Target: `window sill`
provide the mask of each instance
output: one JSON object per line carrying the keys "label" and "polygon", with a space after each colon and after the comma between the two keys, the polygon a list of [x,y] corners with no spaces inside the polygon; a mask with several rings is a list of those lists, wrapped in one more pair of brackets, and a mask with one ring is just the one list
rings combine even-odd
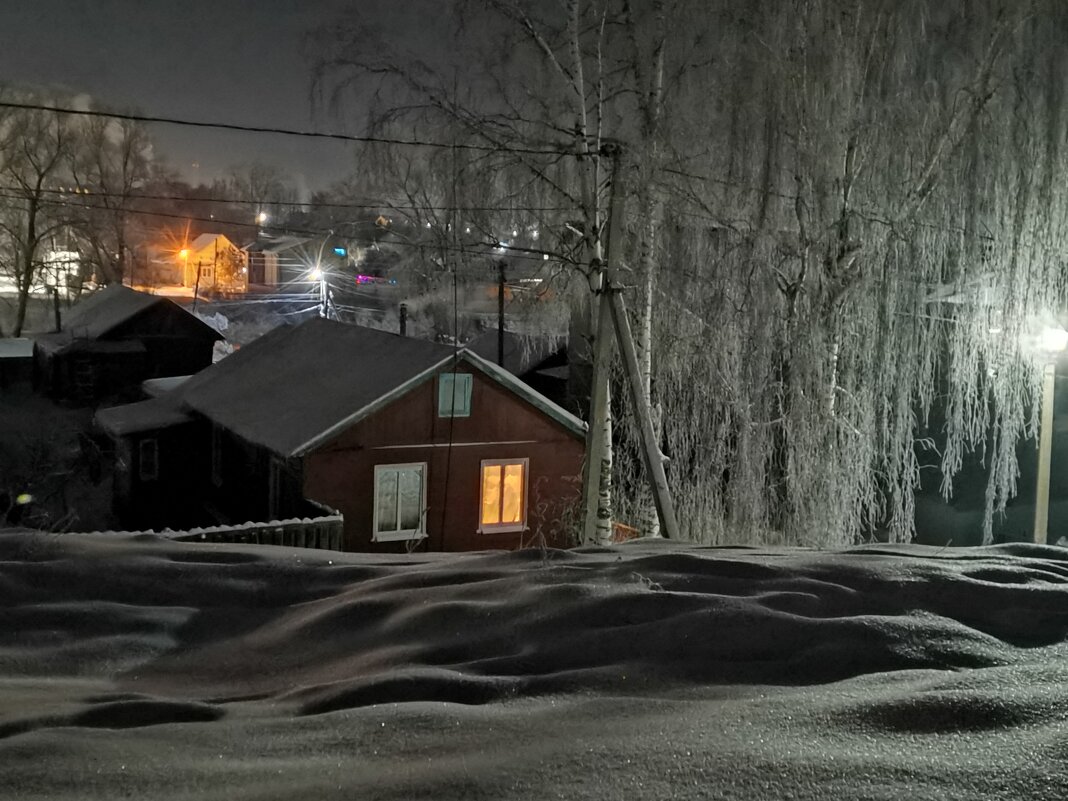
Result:
{"label": "window sill", "polygon": [[400,532],[393,532],[375,533],[372,537],[372,542],[389,542],[408,541],[425,539],[428,535],[424,532],[412,531],[402,531]]}
{"label": "window sill", "polygon": [[529,527],[524,524],[518,524],[514,525],[492,526],[479,527],[477,533],[485,535],[489,534],[506,533],[515,533],[528,531]]}

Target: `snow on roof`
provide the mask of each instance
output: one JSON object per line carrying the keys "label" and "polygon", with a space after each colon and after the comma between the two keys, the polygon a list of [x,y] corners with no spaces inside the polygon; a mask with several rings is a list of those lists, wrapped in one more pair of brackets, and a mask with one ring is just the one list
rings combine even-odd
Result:
{"label": "snow on roof", "polygon": [[273,238],[263,238],[246,246],[244,249],[253,252],[259,252],[276,253],[284,251],[307,244],[311,239],[307,237],[285,236]]}
{"label": "snow on roof", "polygon": [[168,398],[155,398],[148,400],[99,410],[94,417],[96,424],[104,431],[113,436],[125,436],[130,434],[163,429],[189,422],[193,419]]}
{"label": "snow on roof", "polygon": [[279,327],[193,377],[178,390],[185,404],[248,441],[285,456],[295,455],[339,426],[353,423],[372,405],[400,389],[416,385],[455,355],[452,347],[372,329],[314,318],[300,325]]}
{"label": "snow on roof", "polygon": [[229,245],[229,240],[225,235],[216,233],[207,233],[197,236],[190,244],[190,248],[193,252],[202,250],[212,245],[217,239],[224,239]]}
{"label": "snow on roof", "polygon": [[80,337],[93,339],[103,336],[147,309],[159,303],[172,302],[164,298],[136,291],[120,284],[113,284],[82,299],[70,308],[63,319],[63,331],[73,333]]}
{"label": "snow on roof", "polygon": [[143,392],[151,398],[161,397],[179,387],[192,377],[191,375],[184,375],[147,379],[141,383],[141,387]]}
{"label": "snow on roof", "polygon": [[43,350],[50,352],[65,349],[72,341],[97,340],[152,307],[168,304],[183,315],[187,315],[218,341],[223,336],[178,304],[166,297],[139,292],[122,285],[114,284],[86,296],[68,310],[63,320],[63,331],[36,336],[37,345]]}
{"label": "snow on roof", "polygon": [[130,794],[166,799],[195,796],[200,786],[219,798],[337,798],[682,799],[1053,799],[1065,784],[1063,741],[1068,692],[1063,609],[1068,608],[1068,554],[1061,548],[1021,545],[980,548],[867,547],[838,551],[714,548],[644,541],[613,548],[470,554],[351,554],[264,546],[180,544],[159,536],[0,533],[0,565],[5,641],[0,667],[4,698],[0,784],[11,798],[112,798]]}
{"label": "snow on roof", "polygon": [[33,340],[29,338],[4,338],[0,337],[0,359],[15,359],[32,358],[33,352]]}

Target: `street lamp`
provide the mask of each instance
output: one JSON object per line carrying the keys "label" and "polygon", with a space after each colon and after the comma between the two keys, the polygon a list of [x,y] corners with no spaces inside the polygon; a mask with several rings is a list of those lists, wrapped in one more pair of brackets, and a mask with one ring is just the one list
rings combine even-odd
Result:
{"label": "street lamp", "polygon": [[1056,360],[1057,356],[1068,347],[1068,331],[1061,327],[1045,327],[1038,337],[1038,350],[1044,357],[1039,430],[1039,445],[1033,536],[1035,544],[1047,544],[1049,509],[1049,493],[1054,411]]}
{"label": "street lamp", "polygon": [[256,220],[258,224],[263,225],[268,220],[268,216],[266,212],[260,211],[257,216]]}

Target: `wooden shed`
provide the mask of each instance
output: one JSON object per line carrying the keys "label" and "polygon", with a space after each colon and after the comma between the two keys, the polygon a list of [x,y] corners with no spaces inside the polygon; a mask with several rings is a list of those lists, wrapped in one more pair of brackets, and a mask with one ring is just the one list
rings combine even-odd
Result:
{"label": "wooden shed", "polygon": [[214,342],[222,339],[221,334],[168,298],[139,292],[120,285],[113,285],[87,297],[69,309],[61,331],[36,337],[34,347],[34,372],[38,388],[52,397],[86,403],[110,397],[135,396],[142,381],[149,378],[193,373],[211,365]]}

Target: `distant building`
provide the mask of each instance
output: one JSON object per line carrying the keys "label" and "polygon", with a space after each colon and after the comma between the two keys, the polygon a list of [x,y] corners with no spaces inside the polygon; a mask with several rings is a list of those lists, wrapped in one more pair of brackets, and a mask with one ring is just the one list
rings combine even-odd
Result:
{"label": "distant building", "polygon": [[396,551],[408,548],[437,551],[513,548],[538,542],[559,546],[570,545],[568,522],[574,518],[584,453],[584,424],[507,372],[470,351],[317,318],[300,325],[276,329],[158,398],[97,412],[97,425],[117,443],[116,512],[139,526],[187,525],[191,510],[200,509],[197,524],[303,517],[312,502],[342,512],[347,551]]}
{"label": "distant building", "polygon": [[183,286],[196,289],[202,293],[245,293],[248,288],[248,267],[246,254],[223,234],[204,233],[200,235],[178,253]]}
{"label": "distant building", "polygon": [[336,237],[329,236],[316,238],[289,236],[270,236],[262,233],[258,239],[244,248],[248,263],[249,283],[271,287],[306,287],[318,281],[320,276],[315,271],[332,271],[351,264],[347,242]]}

